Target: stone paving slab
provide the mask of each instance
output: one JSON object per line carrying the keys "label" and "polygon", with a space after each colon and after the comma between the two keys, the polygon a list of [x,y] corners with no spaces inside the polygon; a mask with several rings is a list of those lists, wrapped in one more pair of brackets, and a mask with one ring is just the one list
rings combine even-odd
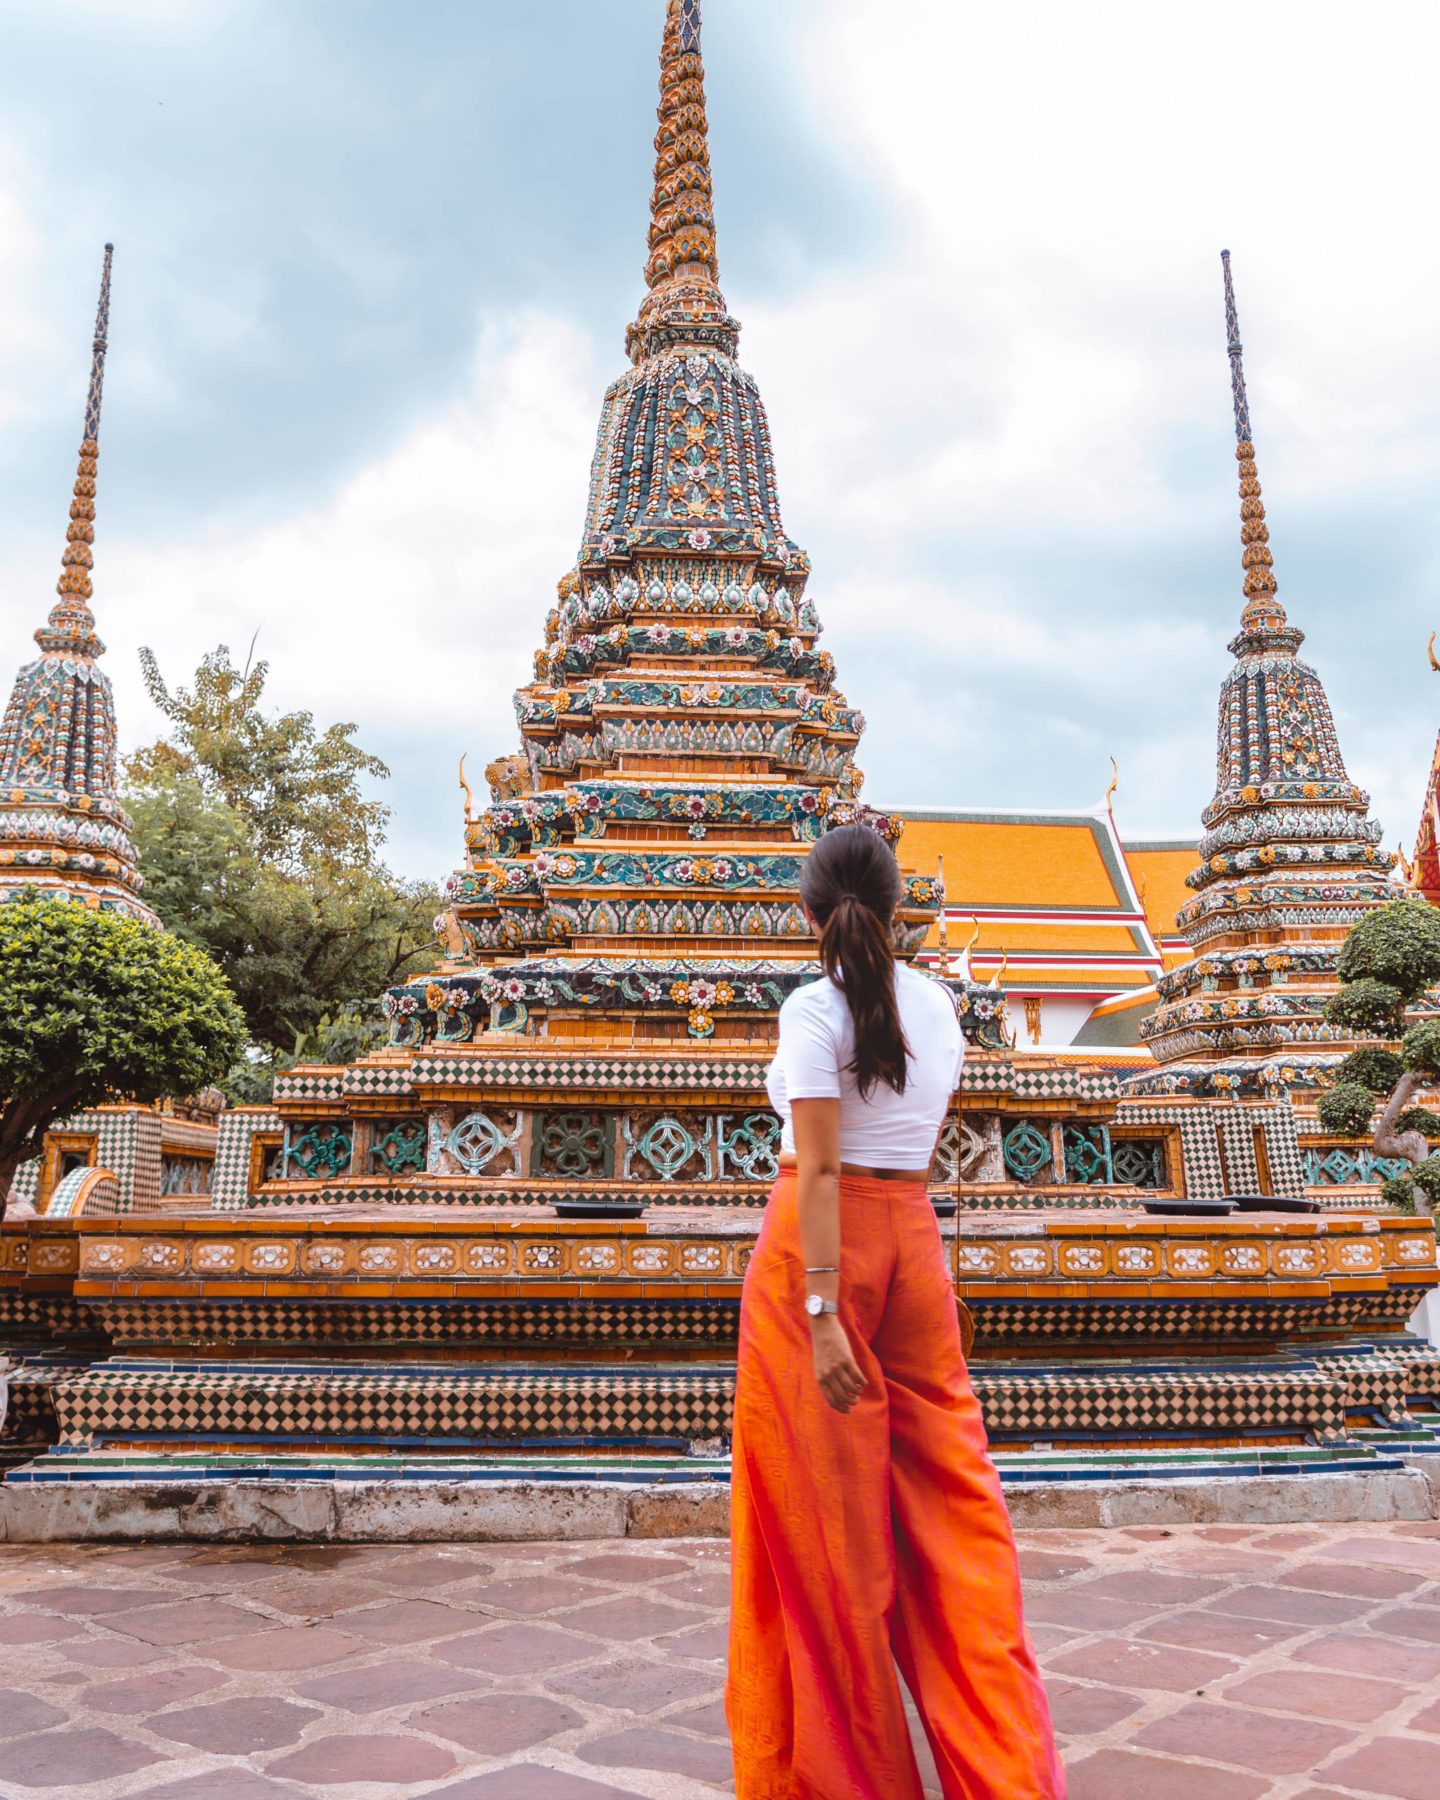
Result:
{"label": "stone paving slab", "polygon": [[[733,1791],[722,1707],[727,1546],[716,1539],[382,1546],[0,1545],[0,1800],[294,1800],[696,1800]],[[1076,1800],[1433,1800],[1440,1786],[1440,1523],[1327,1526],[1164,1525],[1020,1533],[1027,1598]]]}

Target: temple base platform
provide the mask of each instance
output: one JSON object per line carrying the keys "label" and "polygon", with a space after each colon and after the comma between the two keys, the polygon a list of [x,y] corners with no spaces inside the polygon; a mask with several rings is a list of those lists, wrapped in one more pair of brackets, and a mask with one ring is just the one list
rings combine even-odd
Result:
{"label": "temple base platform", "polygon": [[[636,1221],[560,1221],[489,1206],[428,1216],[334,1212],[23,1221],[0,1233],[0,1346],[12,1361],[10,1414],[0,1446],[0,1530],[15,1538],[79,1536],[564,1536],[573,1517],[603,1535],[724,1530],[734,1346],[740,1291],[759,1220],[752,1208],[671,1210]],[[1440,1278],[1431,1223],[1362,1213],[1194,1218],[1030,1213],[944,1222],[957,1296],[975,1327],[970,1369],[1006,1490],[1029,1524],[1156,1518],[1430,1517],[1440,1489],[1440,1353],[1404,1325]]]}

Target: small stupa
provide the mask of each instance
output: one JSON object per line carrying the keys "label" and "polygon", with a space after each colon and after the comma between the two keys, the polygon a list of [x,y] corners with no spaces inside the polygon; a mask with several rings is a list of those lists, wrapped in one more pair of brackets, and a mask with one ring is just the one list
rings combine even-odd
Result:
{"label": "small stupa", "polygon": [[1202,816],[1201,863],[1186,879],[1195,896],[1180,910],[1176,924],[1197,955],[1158,981],[1161,1003],[1141,1032],[1161,1067],[1131,1084],[1143,1092],[1259,1094],[1316,1086],[1353,1043],[1321,1017],[1325,1000],[1338,986],[1335,971],[1340,943],[1363,912],[1391,897],[1388,854],[1380,848],[1381,826],[1368,816],[1368,797],[1347,774],[1325,689],[1317,672],[1297,655],[1304,636],[1280,604],[1253,442],[1229,252],[1223,251],[1225,311],[1237,447],[1245,601],[1240,632],[1228,646],[1236,660],[1220,691],[1216,793]]}
{"label": "small stupa", "polygon": [[113,246],[105,246],[82,441],[56,603],[35,636],[41,655],[19,669],[0,729],[0,903],[26,888],[61,894],[94,907],[118,909],[154,926],[160,922],[138,896],[143,883],[130,837],[131,822],[120,801],[117,782],[115,709],[111,684],[97,663],[104,651],[91,609],[98,438],[107,343]]}

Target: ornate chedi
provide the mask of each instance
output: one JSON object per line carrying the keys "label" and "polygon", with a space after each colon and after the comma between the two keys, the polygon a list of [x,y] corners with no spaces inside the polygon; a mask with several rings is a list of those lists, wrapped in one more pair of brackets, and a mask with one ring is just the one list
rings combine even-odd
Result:
{"label": "ornate chedi", "polygon": [[159,922],[138,897],[142,883],[117,787],[115,712],[110,681],[96,665],[104,650],[90,607],[99,426],[108,325],[112,246],[106,245],[82,441],[56,603],[35,637],[42,654],[19,670],[0,728],[0,902],[27,886],[51,890],[95,906],[120,909],[153,925]]}
{"label": "ornate chedi", "polygon": [[1368,816],[1368,799],[1346,772],[1325,690],[1317,673],[1296,654],[1304,638],[1279,603],[1252,438],[1228,251],[1223,253],[1226,319],[1239,464],[1245,601],[1241,631],[1228,647],[1237,659],[1220,692],[1216,794],[1204,813],[1200,865],[1187,879],[1196,896],[1183,907],[1176,923],[1197,954],[1157,982],[1162,1001],[1142,1033],[1163,1069],[1134,1083],[1144,1092],[1262,1094],[1318,1084],[1352,1044],[1320,1015],[1333,990],[1339,945],[1359,915],[1389,897],[1389,856],[1380,847],[1381,827]]}
{"label": "ornate chedi", "polygon": [[[839,691],[806,588],[810,563],[782,525],[769,428],[755,381],[734,360],[738,331],[718,284],[697,0],[670,5],[664,36],[646,296],[625,338],[633,368],[606,392],[591,471],[584,535],[576,567],[561,580],[531,684],[515,695],[523,752],[490,767],[492,804],[467,825],[467,867],[453,879],[445,935],[462,956],[446,980],[414,984],[392,995],[397,1045],[472,1042],[484,1030],[593,1042],[602,1016],[607,1039],[744,1041],[769,1032],[778,1001],[816,970],[796,886],[805,849],[830,825],[864,816],[853,757],[864,720]],[[911,878],[902,930],[907,950],[917,948],[938,907],[934,881]],[[874,826],[894,842],[899,822],[873,817]]]}
{"label": "ornate chedi", "polygon": [[[439,923],[447,964],[388,995],[394,1047],[414,1054],[415,1081],[430,1101],[427,1170],[513,1193],[516,1176],[647,1186],[763,1178],[773,1170],[774,1119],[745,1112],[697,1120],[663,1096],[717,1086],[763,1106],[760,1058],[784,995],[817,972],[797,884],[806,849],[831,825],[862,818],[894,843],[901,826],[860,806],[853,758],[864,720],[839,691],[807,585],[809,560],[783,529],[768,422],[755,382],[734,360],[738,331],[718,284],[697,2],[674,0],[665,19],[646,296],[625,338],[632,366],[605,394],[578,563],[561,581],[531,682],[515,695],[523,750],[490,766],[490,804],[467,820],[467,864],[450,882],[451,907]],[[517,1058],[574,1098],[582,1111],[470,1111],[462,1095]],[[663,1101],[651,1118],[585,1110],[598,1056],[631,1057],[640,1045],[654,1061],[624,1084]],[[899,930],[905,951],[917,949],[939,908],[936,880],[909,876]],[[961,1007],[991,1011],[994,999],[957,982]]]}

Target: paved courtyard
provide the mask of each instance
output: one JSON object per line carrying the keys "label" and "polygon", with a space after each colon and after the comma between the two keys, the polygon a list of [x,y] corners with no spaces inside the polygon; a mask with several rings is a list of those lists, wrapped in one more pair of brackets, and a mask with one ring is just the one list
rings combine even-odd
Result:
{"label": "paved courtyard", "polygon": [[[0,1794],[7,1800],[47,1793],[83,1800],[259,1800],[310,1794],[341,1800],[697,1800],[728,1790],[729,1762],[720,1699],[726,1631],[726,1545],[709,1540],[348,1548],[0,1547]],[[1334,1800],[1347,1796],[1432,1800],[1440,1790],[1440,1523],[1316,1528],[1229,1526],[1024,1533],[1021,1542],[1032,1626],[1045,1663],[1075,1800]]]}

